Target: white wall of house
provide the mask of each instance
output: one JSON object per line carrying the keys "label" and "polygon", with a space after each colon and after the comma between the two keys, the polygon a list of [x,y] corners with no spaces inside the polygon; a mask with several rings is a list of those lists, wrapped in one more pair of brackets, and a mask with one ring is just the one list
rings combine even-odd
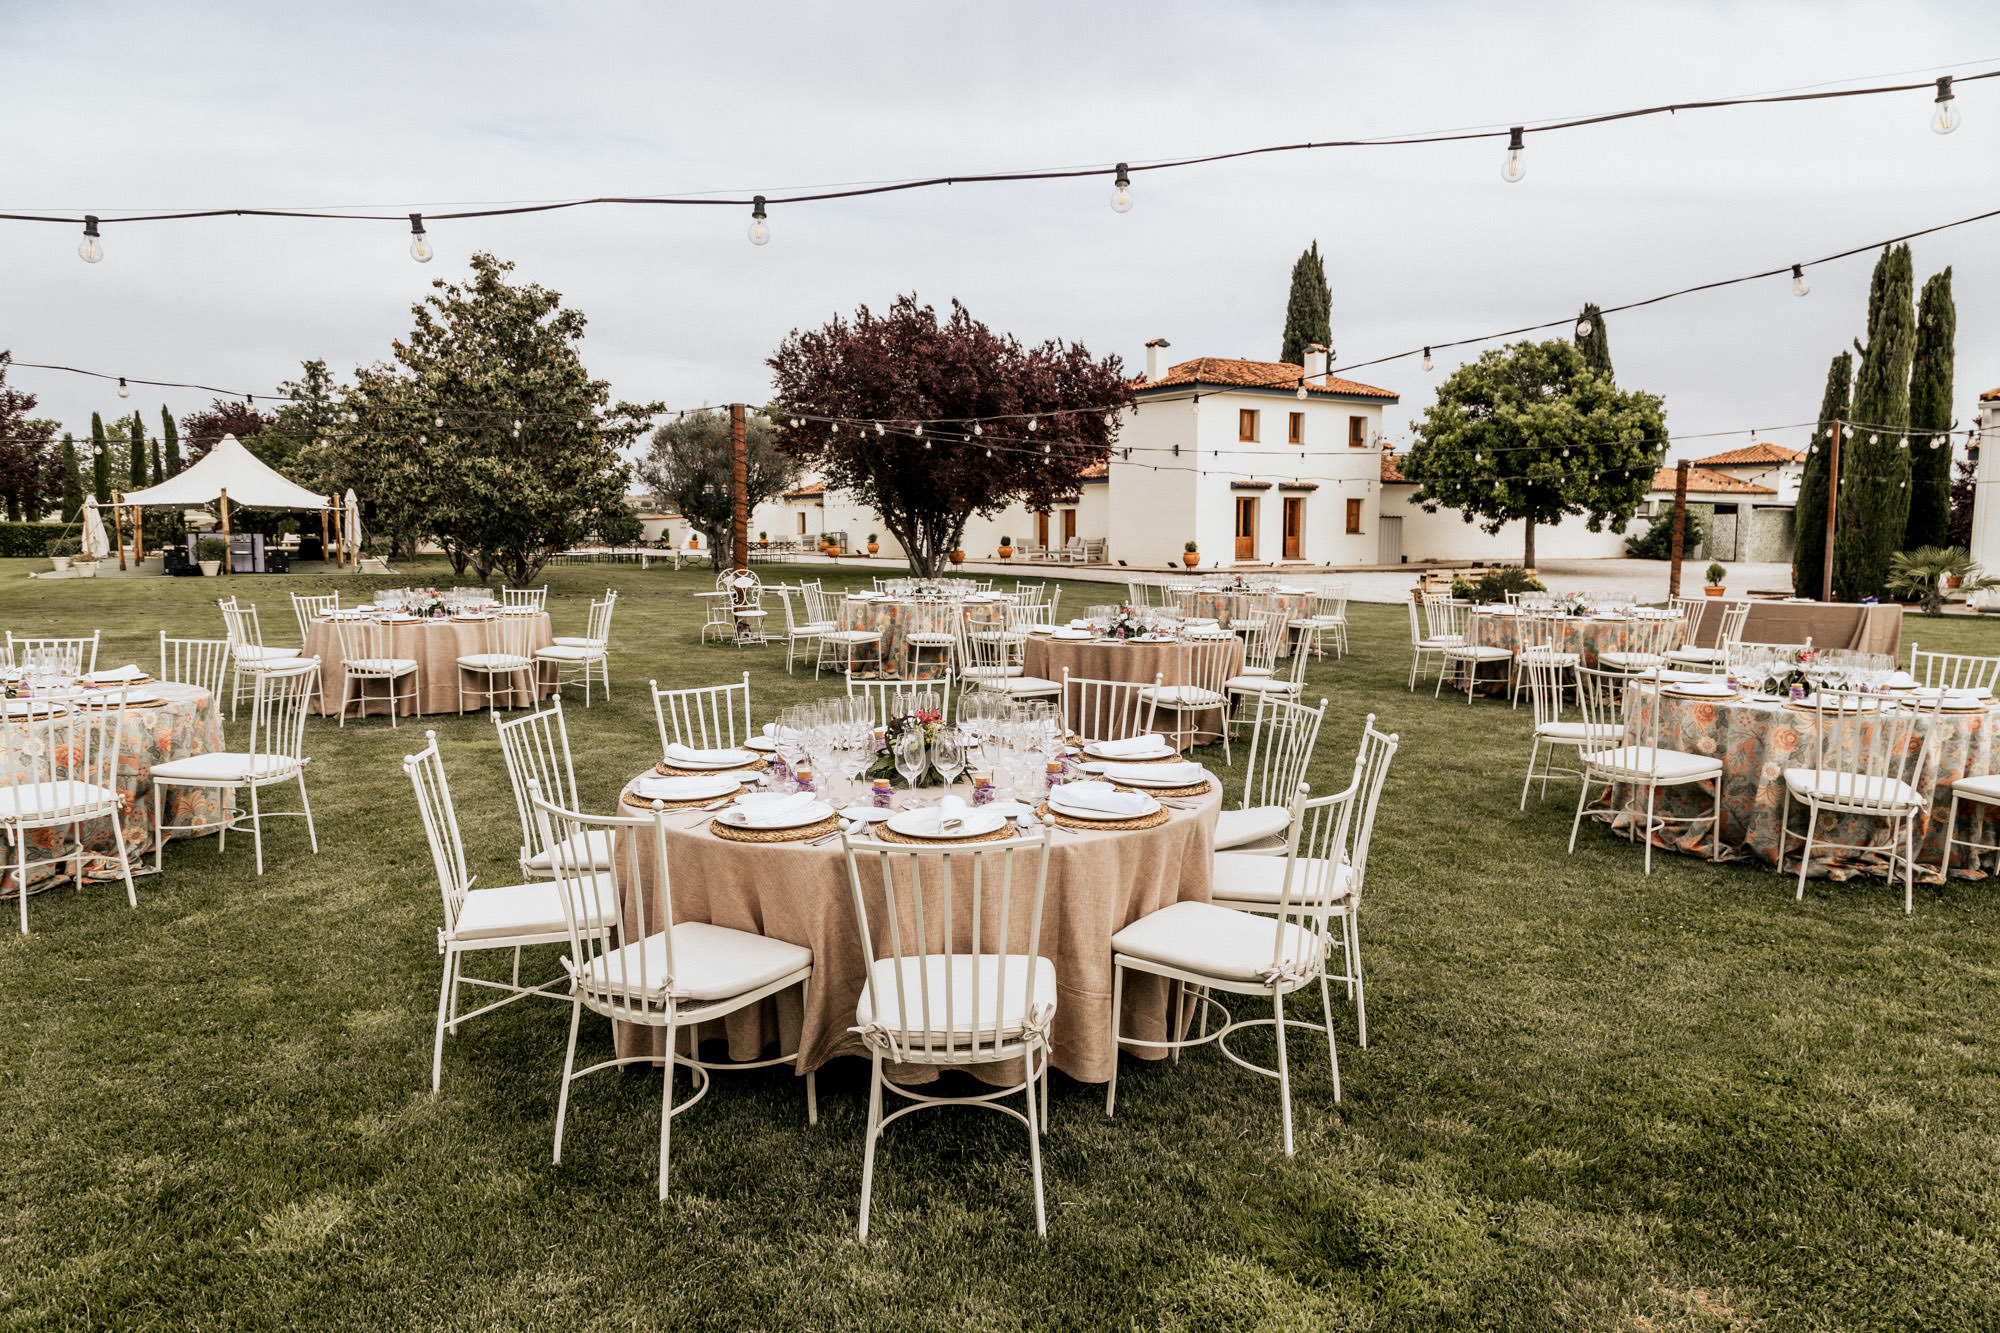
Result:
{"label": "white wall of house", "polygon": [[[1769,500],[1789,505],[1797,503],[1804,466],[1802,461],[1777,464],[1707,465],[1707,470],[1750,484],[1771,487],[1777,494]],[[1766,503],[1765,498],[1760,498],[1758,503]]]}
{"label": "white wall of house", "polygon": [[1979,459],[1975,468],[1975,497],[1970,554],[1986,574],[2000,574],[2000,397],[1983,398],[1979,402]]}
{"label": "white wall of house", "polygon": [[[1520,561],[1524,550],[1524,524],[1512,521],[1490,536],[1477,522],[1467,522],[1457,510],[1441,508],[1432,515],[1415,503],[1416,483],[1382,484],[1382,514],[1403,518],[1402,551],[1409,561],[1442,560]],[[1626,536],[1643,530],[1644,522],[1636,519],[1624,533],[1590,532],[1580,517],[1557,524],[1536,527],[1536,560],[1622,558]]]}
{"label": "white wall of house", "polygon": [[[1110,558],[1136,568],[1179,567],[1185,541],[1199,538],[1196,521],[1196,482],[1191,469],[1194,464],[1195,420],[1185,400],[1160,399],[1125,413],[1108,469],[1107,539]],[[1182,451],[1177,458],[1172,451],[1176,445]]]}

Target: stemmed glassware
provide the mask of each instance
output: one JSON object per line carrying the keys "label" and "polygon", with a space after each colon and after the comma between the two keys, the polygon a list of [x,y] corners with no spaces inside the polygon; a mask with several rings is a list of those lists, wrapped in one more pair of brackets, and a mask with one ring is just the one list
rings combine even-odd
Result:
{"label": "stemmed glassware", "polygon": [[956,783],[965,767],[965,757],[962,739],[953,731],[941,726],[930,748],[930,762],[943,779],[946,787]]}
{"label": "stemmed glassware", "polygon": [[927,766],[928,755],[927,748],[921,727],[912,724],[894,742],[893,754],[895,766],[904,779],[913,799],[917,781]]}

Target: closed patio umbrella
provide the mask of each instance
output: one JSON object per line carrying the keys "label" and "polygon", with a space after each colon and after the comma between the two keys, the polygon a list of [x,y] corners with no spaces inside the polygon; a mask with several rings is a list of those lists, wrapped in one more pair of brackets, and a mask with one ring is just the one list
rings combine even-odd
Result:
{"label": "closed patio umbrella", "polygon": [[84,560],[101,561],[109,555],[110,543],[94,497],[85,499],[82,517],[81,546]]}
{"label": "closed patio umbrella", "polygon": [[347,539],[350,544],[351,556],[357,567],[362,540],[359,506],[355,491],[350,486],[343,501],[346,512]]}

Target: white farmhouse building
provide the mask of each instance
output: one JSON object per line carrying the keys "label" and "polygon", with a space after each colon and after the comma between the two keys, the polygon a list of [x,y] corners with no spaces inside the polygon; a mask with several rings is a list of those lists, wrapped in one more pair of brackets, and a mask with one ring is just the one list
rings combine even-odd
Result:
{"label": "white farmhouse building", "polygon": [[1969,554],[1985,573],[2000,573],[2000,386],[1980,395],[1978,403],[1978,435],[1971,447],[1975,465],[1974,509]]}

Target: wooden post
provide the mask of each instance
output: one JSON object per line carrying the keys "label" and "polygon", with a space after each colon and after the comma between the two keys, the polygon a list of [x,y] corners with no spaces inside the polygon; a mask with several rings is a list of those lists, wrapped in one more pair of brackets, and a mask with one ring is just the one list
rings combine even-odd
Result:
{"label": "wooden post", "polygon": [[229,505],[226,488],[220,490],[220,507],[222,534],[222,539],[225,546],[225,552],[220,572],[226,575],[233,572],[233,553],[230,547],[230,539],[231,535],[229,513]]}
{"label": "wooden post", "polygon": [[132,506],[132,515],[134,562],[134,569],[144,560],[143,535],[143,506]]}
{"label": "wooden post", "polygon": [[1678,597],[1681,592],[1686,509],[1686,496],[1691,464],[1686,459],[1677,463],[1674,508],[1671,534],[1670,597]]}
{"label": "wooden post", "polygon": [[323,506],[319,514],[322,530],[322,559],[323,563],[331,552],[326,510]]}
{"label": "wooden post", "polygon": [[118,549],[119,569],[126,570],[124,532],[120,513],[122,501],[122,492],[113,490],[113,533]]}
{"label": "wooden post", "polygon": [[746,410],[743,403],[732,403],[730,409],[732,456],[732,568],[748,569],[747,433]]}
{"label": "wooden post", "polygon": [[1830,423],[1830,451],[1828,463],[1828,486],[1825,539],[1823,557],[1821,602],[1832,602],[1833,577],[1837,521],[1837,505],[1839,489],[1841,432],[1842,422],[1835,420]]}

